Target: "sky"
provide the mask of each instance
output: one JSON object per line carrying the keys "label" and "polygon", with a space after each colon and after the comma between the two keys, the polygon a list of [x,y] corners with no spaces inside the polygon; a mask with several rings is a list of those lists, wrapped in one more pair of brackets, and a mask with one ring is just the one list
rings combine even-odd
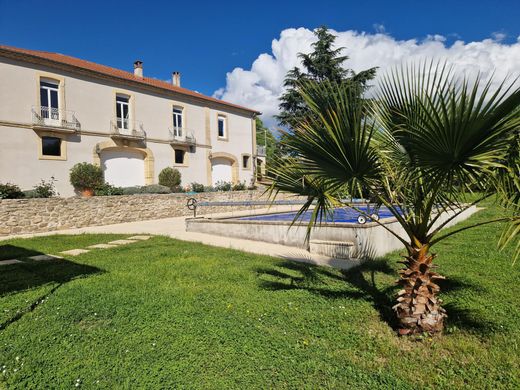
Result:
{"label": "sky", "polygon": [[494,70],[496,78],[520,74],[520,0],[473,1],[398,1],[267,1],[258,2],[236,1],[116,1],[0,0],[0,43],[23,48],[56,52],[131,71],[133,62],[138,59],[144,62],[144,75],[169,81],[172,71],[181,71],[183,87],[262,111],[264,120],[272,127],[286,71],[298,64],[297,53],[309,51],[314,40],[312,30],[322,25],[329,26],[338,36],[337,43],[351,59],[345,65],[357,71],[378,65],[380,75],[389,67],[407,61],[428,58],[441,58],[453,63],[461,70],[479,70],[489,76]]}

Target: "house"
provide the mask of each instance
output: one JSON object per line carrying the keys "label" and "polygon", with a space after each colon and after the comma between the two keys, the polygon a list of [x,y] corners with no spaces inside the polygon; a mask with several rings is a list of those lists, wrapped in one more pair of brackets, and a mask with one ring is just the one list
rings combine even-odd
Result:
{"label": "house", "polygon": [[207,96],[181,87],[180,72],[173,72],[171,83],[143,76],[143,62],[135,61],[132,73],[57,53],[29,50],[0,45],[0,158],[0,182],[17,184],[23,189],[30,189],[43,179],[55,178],[57,189],[63,197],[73,195],[74,191],[69,182],[69,169],[78,162],[90,162],[102,166],[106,182],[122,187],[157,183],[160,170],[173,165],[182,173],[182,186],[195,182],[208,185],[221,181],[250,184],[254,180],[257,154],[255,138],[255,117],[259,112]]}

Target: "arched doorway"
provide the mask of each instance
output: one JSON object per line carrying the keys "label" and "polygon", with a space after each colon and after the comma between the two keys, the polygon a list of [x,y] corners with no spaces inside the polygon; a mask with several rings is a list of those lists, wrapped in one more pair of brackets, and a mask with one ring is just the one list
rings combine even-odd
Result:
{"label": "arched doorway", "polygon": [[122,145],[111,140],[99,143],[95,146],[93,153],[93,159],[95,164],[101,167],[104,173],[106,182],[118,186],[125,187],[139,185],[146,185],[153,184],[154,178],[154,159],[152,151],[147,148],[138,147],[130,145]]}
{"label": "arched doorway", "polygon": [[115,186],[124,187],[137,186],[141,186],[145,184],[144,154],[139,151],[128,149],[105,149],[100,153],[101,167],[104,174],[105,182]]}

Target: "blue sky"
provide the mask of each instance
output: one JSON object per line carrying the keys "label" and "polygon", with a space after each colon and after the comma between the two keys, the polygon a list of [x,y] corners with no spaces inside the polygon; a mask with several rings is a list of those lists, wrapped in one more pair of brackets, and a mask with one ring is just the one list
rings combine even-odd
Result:
{"label": "blue sky", "polygon": [[143,60],[145,75],[167,80],[173,70],[181,70],[183,86],[210,95],[226,84],[226,73],[237,67],[249,69],[254,60],[262,53],[270,53],[272,40],[279,37],[281,31],[288,28],[304,27],[310,29],[324,24],[339,31],[355,30],[375,33],[378,25],[384,26],[385,32],[397,40],[416,38],[422,39],[429,34],[439,34],[445,36],[447,46],[456,39],[466,41],[480,41],[498,32],[506,35],[502,43],[513,44],[520,34],[520,1],[371,1],[264,1],[260,2],[238,1],[118,1],[44,1],[0,0],[0,43],[19,47],[59,52],[130,71],[135,58]]}

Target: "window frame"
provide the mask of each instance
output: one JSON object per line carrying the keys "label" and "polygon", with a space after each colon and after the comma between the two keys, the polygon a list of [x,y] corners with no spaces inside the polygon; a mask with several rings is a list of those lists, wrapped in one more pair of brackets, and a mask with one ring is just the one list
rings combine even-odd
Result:
{"label": "window frame", "polygon": [[[185,126],[184,125],[185,121],[184,114],[184,107],[176,105],[173,105],[172,110],[172,118],[173,132],[175,137],[182,137],[183,135],[184,130]],[[180,126],[176,125],[177,120],[180,116]]]}
{"label": "window frame", "polygon": [[[252,168],[252,158],[251,154],[247,153],[243,153],[241,156],[241,161],[243,171],[244,170],[251,170]],[[247,166],[244,165],[244,158],[246,158],[247,156],[248,162]]]}
{"label": "window frame", "polygon": [[[61,92],[61,80],[46,76],[41,75],[38,79],[38,95],[39,107],[41,118],[49,124],[58,125],[60,122],[62,101]],[[42,99],[42,92],[45,91],[47,101],[47,105],[44,105]],[[52,96],[52,92],[54,92],[56,97],[56,108],[52,104],[53,100]],[[48,85],[42,85],[43,83]],[[46,106],[46,109],[42,108]]]}
{"label": "window frame", "polygon": [[[183,167],[187,167],[188,165],[188,150],[184,148],[174,148],[173,151],[173,164],[174,166]],[[177,151],[182,151],[183,153],[183,162],[181,163],[177,163],[176,161],[176,157]]]}
{"label": "window frame", "polygon": [[[131,96],[123,93],[116,93],[115,98],[115,113],[116,125],[118,129],[122,130],[131,131],[130,125],[131,121]],[[123,116],[125,106],[127,113],[126,118],[118,116],[118,107]],[[126,99],[126,102],[117,99]],[[126,123],[126,127],[124,126]]]}
{"label": "window frame", "polygon": [[[228,134],[229,136],[228,127],[228,116],[222,113],[217,113],[217,139],[222,141],[226,141],[229,139]],[[220,136],[219,132],[220,130],[220,123],[221,119],[223,123],[223,136]]]}
{"label": "window frame", "polygon": [[[55,133],[51,132],[40,132],[38,135],[38,160],[52,160],[67,161],[67,136],[65,135]],[[56,138],[60,139],[60,156],[48,155],[43,154],[43,137],[49,137]]]}

